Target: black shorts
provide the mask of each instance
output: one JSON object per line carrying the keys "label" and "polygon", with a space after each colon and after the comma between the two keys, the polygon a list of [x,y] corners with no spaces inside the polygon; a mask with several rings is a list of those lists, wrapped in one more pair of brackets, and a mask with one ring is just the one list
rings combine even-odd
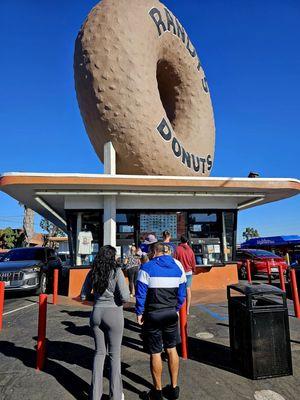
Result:
{"label": "black shorts", "polygon": [[161,353],[164,347],[166,349],[176,347],[178,336],[178,315],[175,309],[161,309],[163,310],[158,310],[147,312],[144,316],[143,335],[145,350],[151,354]]}

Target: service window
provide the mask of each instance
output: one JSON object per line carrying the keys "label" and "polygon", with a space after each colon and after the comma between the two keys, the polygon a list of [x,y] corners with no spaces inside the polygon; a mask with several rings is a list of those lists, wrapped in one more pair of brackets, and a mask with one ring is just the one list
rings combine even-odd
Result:
{"label": "service window", "polygon": [[212,213],[208,212],[209,213],[193,213],[189,214],[188,221],[189,235],[191,239],[196,238],[221,238],[220,224],[218,218],[217,213],[213,212]]}

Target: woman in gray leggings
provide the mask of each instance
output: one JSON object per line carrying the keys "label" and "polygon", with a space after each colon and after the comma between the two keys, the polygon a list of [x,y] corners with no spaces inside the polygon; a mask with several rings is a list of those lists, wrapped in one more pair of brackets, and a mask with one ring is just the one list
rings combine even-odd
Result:
{"label": "woman in gray leggings", "polygon": [[110,373],[109,377],[110,387],[110,399],[115,400],[120,400],[124,399],[121,375],[121,344],[122,340],[124,323],[123,308],[123,303],[129,300],[129,293],[123,273],[116,263],[116,251],[114,247],[110,246],[103,246],[95,258],[91,270],[88,274],[81,292],[81,298],[84,300],[93,290],[95,300],[92,313],[90,319],[90,325],[93,332],[95,343],[95,350],[90,397],[91,400],[100,400],[103,393],[103,371],[106,354],[108,354],[110,367]]}

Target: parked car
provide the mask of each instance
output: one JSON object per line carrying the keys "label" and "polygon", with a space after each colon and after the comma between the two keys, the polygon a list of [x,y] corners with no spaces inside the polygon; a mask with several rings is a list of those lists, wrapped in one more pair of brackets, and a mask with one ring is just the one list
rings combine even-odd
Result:
{"label": "parked car", "polygon": [[272,275],[278,275],[278,267],[281,265],[285,273],[288,267],[285,259],[271,252],[265,250],[257,249],[238,249],[236,253],[236,259],[238,267],[238,271],[240,279],[247,279],[246,261],[249,260],[250,262],[251,274],[254,275],[261,273],[265,274],[269,271],[267,270],[267,260],[271,268]]}
{"label": "parked car", "polygon": [[0,264],[0,281],[5,282],[5,290],[9,291],[26,290],[33,290],[37,293],[45,293],[50,286],[53,280],[53,271],[55,267],[61,270],[62,264],[54,249],[43,247],[32,247],[30,248],[16,248],[8,251]]}
{"label": "parked car", "polygon": [[0,263],[2,261],[7,253],[8,252],[1,252],[0,255]]}

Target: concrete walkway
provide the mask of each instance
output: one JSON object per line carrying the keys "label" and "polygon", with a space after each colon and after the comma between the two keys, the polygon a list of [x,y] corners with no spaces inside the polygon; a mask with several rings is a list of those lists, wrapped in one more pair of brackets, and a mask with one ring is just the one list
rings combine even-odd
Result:
{"label": "concrete walkway", "polygon": [[[89,321],[90,307],[75,302],[56,306],[48,304],[48,317],[47,338],[48,359],[44,372],[35,372],[35,349],[37,330],[37,305],[4,316],[4,328],[0,334],[0,400],[27,400],[48,399],[54,400],[87,399],[90,379],[93,354],[93,342],[88,325]],[[290,316],[291,340],[293,358],[294,376],[254,381],[241,377],[233,368],[230,361],[227,306],[225,302],[204,304],[193,306],[189,321],[190,360],[181,361],[180,381],[181,391],[181,399],[188,400],[202,399],[207,400],[227,400],[244,399],[267,400],[295,400],[300,398],[300,321]],[[130,308],[125,314],[125,323],[122,364],[125,400],[138,399],[143,392],[151,387],[151,380],[148,357],[143,351],[139,328],[135,321],[135,316]],[[168,384],[167,364],[164,362],[164,384]],[[105,379],[105,393],[108,393],[107,379]],[[291,307],[290,315],[294,315]]]}

